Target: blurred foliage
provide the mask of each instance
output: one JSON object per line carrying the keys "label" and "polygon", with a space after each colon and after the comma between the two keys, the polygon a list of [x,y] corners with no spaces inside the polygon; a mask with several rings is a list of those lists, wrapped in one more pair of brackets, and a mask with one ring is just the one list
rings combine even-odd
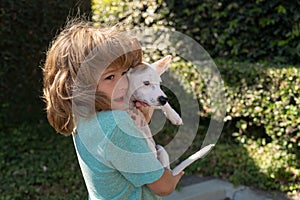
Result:
{"label": "blurred foliage", "polygon": [[205,47],[213,57],[222,56],[244,59],[255,61],[262,59],[267,59],[271,61],[295,63],[300,63],[300,17],[299,12],[300,2],[291,0],[285,1],[276,0],[272,1],[263,0],[249,1],[245,0],[241,1],[219,0],[197,0],[185,1],[167,0],[170,11],[173,15],[168,20],[173,21],[177,30],[193,37]]}
{"label": "blurred foliage", "polygon": [[51,0],[47,1],[41,0],[1,0],[0,19],[0,46],[1,50],[0,77],[0,147],[0,200],[21,199],[82,199],[87,198],[87,194],[73,147],[72,140],[56,135],[49,125],[44,125],[45,115],[43,111],[45,106],[40,97],[42,93],[42,72],[41,68],[49,43],[66,21],[68,17],[80,15],[84,13],[91,14],[91,2],[75,0],[67,1]]}
{"label": "blurred foliage", "polygon": [[[232,136],[237,138],[240,142],[245,143],[248,137],[259,141],[263,145],[272,141],[293,153],[297,153],[300,149],[300,91],[300,72],[299,68],[293,66],[277,67],[273,67],[266,63],[258,63],[254,64],[220,60],[216,60],[220,73],[225,83],[226,111],[225,121],[228,126],[232,127]],[[187,90],[192,92],[199,98],[202,109],[200,113],[202,117],[209,117],[210,113],[212,100],[207,90],[203,81],[203,73],[198,71],[196,67],[188,63],[182,62],[173,63],[171,69],[173,74],[179,78]],[[190,76],[184,76],[187,74],[193,74]]]}
{"label": "blurred foliage", "polygon": [[61,136],[56,134],[50,125],[42,124],[36,124],[32,125],[25,124],[4,130],[0,130],[0,178],[0,200],[23,200],[42,199],[57,200],[72,199],[81,200],[87,198],[87,193],[83,178],[81,173],[73,145],[72,138]]}
{"label": "blurred foliage", "polygon": [[136,26],[141,27],[159,26],[164,26],[168,25],[166,21],[166,16],[169,12],[169,10],[166,3],[160,0],[156,1],[156,0],[145,1],[133,0],[105,0],[101,1],[97,0],[92,0],[93,19],[97,25],[113,25],[117,23],[122,23],[126,29],[130,29]]}
{"label": "blurred foliage", "polygon": [[[0,137],[0,168],[1,174],[0,199],[86,199],[86,191],[72,145],[71,139],[58,137],[49,126],[43,124],[44,117],[43,104],[40,99],[42,85],[41,68],[49,43],[66,21],[67,16],[76,16],[78,12],[90,14],[90,1],[27,0],[13,1],[1,0],[0,19],[1,26],[0,31],[1,62],[0,71]],[[237,184],[253,185],[265,189],[279,189],[283,191],[300,191],[299,171],[300,165],[299,140],[300,136],[299,117],[299,79],[299,68],[289,65],[279,68],[272,64],[262,63],[254,64],[224,60],[217,60],[218,67],[225,83],[227,112],[225,127],[220,142],[207,158],[197,162],[188,169],[187,173],[198,173],[226,178]],[[168,27],[182,32],[197,40],[214,57],[238,58],[241,60],[256,61],[263,59],[275,62],[299,63],[300,53],[299,1],[269,1],[263,0],[234,2],[226,0],[193,0],[189,1],[161,0],[140,1],[136,0],[92,0],[92,7],[94,11],[93,18],[98,24],[113,24],[120,22],[129,29],[135,27]],[[190,63],[179,62],[173,65],[172,70],[179,72],[178,76],[185,88],[193,92],[198,99],[201,107],[201,122],[198,133],[205,132],[211,114],[209,94],[205,89],[201,76]],[[185,157],[197,150],[204,136],[199,134]],[[161,139],[162,143],[169,142],[177,127],[166,127],[165,131],[173,133]],[[19,125],[24,122],[34,122],[34,125]]]}
{"label": "blurred foliage", "polygon": [[[214,166],[204,174],[227,178],[237,184],[254,185],[263,189],[279,189],[283,191],[293,191],[300,190],[299,178],[300,158],[300,127],[299,92],[300,71],[297,67],[285,64],[281,67],[275,67],[279,63],[300,64],[300,28],[299,24],[300,16],[298,10],[300,3],[296,1],[268,1],[264,0],[250,1],[206,0],[177,1],[173,0],[152,0],[148,1],[126,0],[108,0],[104,1],[92,0],[92,6],[94,13],[93,18],[97,25],[111,25],[119,22],[127,30],[136,27],[167,27],[172,30],[179,31],[191,37],[201,44],[209,53],[212,57],[225,58],[216,62],[225,85],[226,112],[224,132],[216,148],[217,154],[215,160],[208,159],[209,166]],[[204,82],[203,75],[192,64],[182,61],[172,64],[171,72],[182,84],[186,91],[190,91],[199,99],[201,120],[198,133],[204,132],[214,111],[211,104],[213,99]],[[164,144],[171,140],[177,128],[169,125],[161,131],[169,133],[163,136],[157,135],[156,139]],[[198,134],[195,142],[187,153],[192,153],[199,148],[204,134]],[[203,173],[203,167],[200,160],[194,167],[188,168],[186,173]],[[238,60],[238,63],[227,59],[228,58]],[[237,145],[236,149],[232,144],[226,145],[232,143]],[[150,54],[153,58],[157,54]],[[266,153],[260,154],[258,150]]]}
{"label": "blurred foliage", "polygon": [[214,176],[230,180],[233,184],[237,185],[241,184],[258,188],[265,190],[278,190],[288,192],[297,191],[300,187],[300,182],[299,169],[295,168],[294,164],[295,156],[284,151],[281,151],[281,147],[270,144],[263,146],[257,145],[254,140],[252,145],[228,144],[219,144],[215,146],[214,150],[209,153],[205,158],[197,161],[188,168],[187,174],[196,173],[200,176]]}
{"label": "blurred foliage", "polygon": [[38,0],[13,0],[9,1],[1,0],[0,21],[1,25],[0,32],[0,46],[1,50],[0,55],[1,59],[0,70],[0,107],[1,111],[0,116],[0,127],[4,125],[26,121],[30,121],[35,122],[44,117],[43,108],[44,106],[40,98],[42,94],[42,72],[41,68],[45,55],[49,43],[66,21],[68,16],[76,16],[79,12],[79,8],[82,15],[85,12],[90,13],[90,9],[91,1],[80,1],[76,0],[68,1],[48,0],[50,1]]}
{"label": "blurred foliage", "polygon": [[92,0],[94,13],[93,18],[98,24],[114,24],[119,22],[124,23],[126,28],[152,26],[167,26],[188,35],[197,41],[214,57],[240,58],[241,60],[248,59],[246,60],[257,61],[263,59],[279,62],[287,62],[293,64],[300,62],[300,16],[298,10],[300,6],[300,2],[289,0],[284,2],[279,0],[272,1],[262,0],[251,1],[207,0],[193,0],[187,1],[165,0],[152,0],[148,1],[128,0],[106,0],[104,1]]}
{"label": "blurred foliage", "polygon": [[[300,104],[300,69],[294,66],[274,67],[268,63],[247,63],[235,62],[231,60],[227,61],[223,59],[216,61],[220,73],[225,83],[226,109],[225,124],[222,135],[217,146],[217,158],[211,158],[204,163],[204,167],[200,162],[187,170],[188,173],[196,172],[226,178],[237,184],[243,184],[256,186],[262,189],[279,189],[283,191],[300,191],[300,110],[299,111]],[[201,110],[200,108],[201,121],[206,121],[210,118],[212,109],[212,97],[208,91],[203,80],[204,73],[191,64],[183,61],[180,61],[172,64],[171,73],[180,80],[185,89],[195,95],[199,99]],[[203,136],[198,136],[195,140],[194,146],[191,147],[190,154],[200,148],[201,141],[203,141]],[[236,144],[226,150],[227,154],[218,149],[219,145],[223,146],[225,144]],[[204,172],[202,168],[208,169],[209,164],[215,166]],[[205,132],[202,128],[199,133]],[[246,161],[242,161],[245,157]]]}

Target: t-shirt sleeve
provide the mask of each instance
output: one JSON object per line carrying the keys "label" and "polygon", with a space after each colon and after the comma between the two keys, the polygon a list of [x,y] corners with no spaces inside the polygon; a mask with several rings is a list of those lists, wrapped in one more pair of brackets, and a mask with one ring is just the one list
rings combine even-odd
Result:
{"label": "t-shirt sleeve", "polygon": [[123,176],[135,186],[138,187],[146,184],[151,183],[157,180],[163,175],[164,169],[153,153],[148,146],[143,134],[135,125],[130,116],[121,114],[121,115],[116,117],[116,126],[112,132],[110,139],[106,146],[105,150],[106,160],[108,160],[114,168],[120,172]]}

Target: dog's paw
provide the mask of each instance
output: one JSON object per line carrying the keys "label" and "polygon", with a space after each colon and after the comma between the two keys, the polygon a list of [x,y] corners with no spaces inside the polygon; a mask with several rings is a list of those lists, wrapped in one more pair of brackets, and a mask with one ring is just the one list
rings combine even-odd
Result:
{"label": "dog's paw", "polygon": [[163,166],[169,169],[170,169],[169,162],[169,156],[166,150],[160,145],[156,145],[155,147],[157,152],[157,158],[161,163]]}
{"label": "dog's paw", "polygon": [[180,116],[178,114],[176,115],[170,116],[169,119],[172,124],[177,125],[183,125],[183,122]]}

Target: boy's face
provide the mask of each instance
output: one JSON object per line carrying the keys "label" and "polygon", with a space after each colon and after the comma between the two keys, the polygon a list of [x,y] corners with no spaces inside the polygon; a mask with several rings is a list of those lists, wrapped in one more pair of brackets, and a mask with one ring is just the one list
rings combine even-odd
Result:
{"label": "boy's face", "polygon": [[123,110],[125,107],[125,98],[128,88],[128,80],[126,74],[128,70],[120,67],[116,67],[112,66],[107,68],[106,69],[101,76],[98,83],[97,90],[98,91],[103,92],[111,101],[111,106],[112,110]]}

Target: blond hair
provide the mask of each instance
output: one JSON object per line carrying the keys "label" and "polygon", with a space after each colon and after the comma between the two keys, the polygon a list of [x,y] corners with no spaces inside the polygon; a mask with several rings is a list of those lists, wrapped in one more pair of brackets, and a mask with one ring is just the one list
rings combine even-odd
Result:
{"label": "blond hair", "polygon": [[96,28],[89,22],[74,20],[69,22],[63,30],[52,42],[47,52],[43,73],[44,78],[43,97],[46,104],[47,117],[50,124],[54,127],[57,132],[67,136],[71,134],[76,125],[76,116],[88,118],[94,113],[103,110],[110,110],[110,99],[100,92],[97,92],[96,89],[100,74],[104,70],[106,66],[127,68],[136,66],[142,62],[142,51],[137,40],[131,37],[122,35],[120,36],[120,32],[117,26],[106,28]]}

